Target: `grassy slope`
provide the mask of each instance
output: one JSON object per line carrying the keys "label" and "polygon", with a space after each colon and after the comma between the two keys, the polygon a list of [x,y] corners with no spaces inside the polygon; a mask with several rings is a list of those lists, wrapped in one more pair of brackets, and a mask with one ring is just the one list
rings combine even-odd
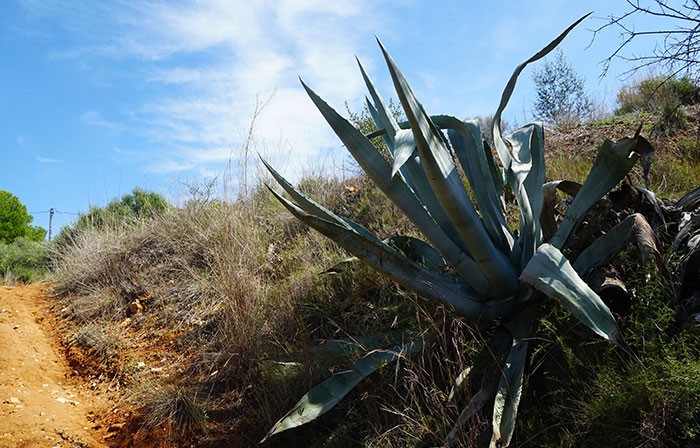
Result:
{"label": "grassy slope", "polygon": [[[349,400],[311,426],[271,438],[268,446],[398,446],[440,443],[461,409],[446,398],[454,378],[474,360],[476,344],[459,345],[456,341],[480,338],[439,308],[432,308],[366,268],[354,265],[335,275],[318,275],[345,257],[332,243],[293,220],[262,188],[246,201],[191,203],[153,220],[133,223],[124,228],[83,233],[61,253],[56,267],[58,303],[71,351],[88,355],[94,375],[107,373],[125,389],[124,406],[137,406],[134,441],[165,433],[174,447],[186,442],[211,447],[224,440],[252,447],[273,423],[313,384],[348,365],[343,360],[314,358],[309,349],[322,341],[397,329],[424,333],[429,343],[423,353],[373,377],[350,395]],[[693,335],[669,336],[668,286],[655,281],[653,266],[642,267],[630,253],[620,260],[637,301],[625,325],[626,336],[639,351],[645,367],[628,367],[610,347],[571,327],[568,316],[552,304],[545,305],[548,316],[534,345],[530,377],[514,446],[613,446],[604,442],[616,437],[614,446],[637,446],[659,440],[671,447],[695,440],[700,398],[700,341]],[[360,221],[383,237],[412,231],[410,225],[364,178],[345,180],[310,178],[301,182],[304,189],[331,209]],[[582,180],[591,164],[594,148],[605,138],[616,139],[634,131],[633,120],[607,123],[591,123],[561,132],[547,133],[549,179]],[[664,197],[679,197],[700,179],[700,160],[692,145],[677,143],[694,137],[690,132],[670,140],[651,140],[658,147],[651,188]],[[640,173],[634,173],[633,182],[640,184]],[[477,443],[469,434],[465,443]]]}

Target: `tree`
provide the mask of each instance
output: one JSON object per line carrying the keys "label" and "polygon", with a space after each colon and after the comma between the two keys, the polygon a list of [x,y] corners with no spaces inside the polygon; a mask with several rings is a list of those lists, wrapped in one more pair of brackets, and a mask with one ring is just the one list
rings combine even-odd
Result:
{"label": "tree", "polygon": [[534,105],[536,118],[553,124],[557,126],[566,126],[589,118],[594,108],[593,104],[586,92],[584,86],[584,79],[576,74],[565,58],[562,52],[558,51],[555,55],[553,60],[546,60],[541,68],[534,71],[532,78],[535,84],[537,99]]}
{"label": "tree", "polygon": [[33,221],[33,217],[27,213],[26,206],[22,204],[18,198],[9,192],[0,190],[0,242],[7,243],[11,243],[18,238],[25,237],[34,241],[40,241],[44,239],[46,232],[43,228],[29,225]]}
{"label": "tree", "polygon": [[79,231],[87,229],[98,229],[119,228],[135,220],[152,218],[160,214],[171,206],[161,195],[137,187],[129,194],[124,195],[119,199],[113,200],[103,207],[91,206],[88,212],[79,216],[76,222],[69,226],[64,227],[56,239],[57,246],[62,246],[69,243]]}
{"label": "tree", "polygon": [[[594,31],[594,37],[605,28],[613,27],[620,30],[622,41],[613,53],[605,60],[604,75],[614,59],[620,59],[632,66],[625,74],[630,75],[642,68],[661,66],[667,68],[669,78],[684,72],[696,82],[700,77],[696,66],[700,59],[700,1],[695,0],[632,0],[627,0],[629,8],[622,16],[610,15],[606,23]],[[628,53],[631,41],[652,40],[653,50],[648,54]],[[635,18],[643,15],[654,17],[657,28],[637,28],[634,22]]]}
{"label": "tree", "polygon": [[79,228],[93,227],[102,228],[110,226],[118,226],[131,219],[151,218],[168,208],[169,204],[161,195],[136,187],[132,192],[110,202],[105,207],[91,207],[87,214],[81,214],[75,226]]}

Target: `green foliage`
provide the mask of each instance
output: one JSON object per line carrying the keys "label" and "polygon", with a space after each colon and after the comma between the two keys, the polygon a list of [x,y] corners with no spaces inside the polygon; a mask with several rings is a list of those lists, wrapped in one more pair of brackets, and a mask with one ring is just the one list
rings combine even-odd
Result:
{"label": "green foliage", "polygon": [[636,290],[635,303],[623,321],[627,340],[641,359],[641,363],[634,363],[609,355],[607,347],[597,342],[580,344],[577,337],[580,331],[560,309],[553,309],[542,319],[533,353],[532,363],[536,366],[529,378],[529,385],[521,414],[523,418],[517,442],[522,447],[597,446],[631,447],[648,446],[683,447],[696,445],[700,437],[700,338],[697,334],[674,332],[676,311],[671,303],[673,293],[650,265],[639,265],[629,250],[610,260],[616,266],[624,268],[627,286]]}
{"label": "green foliage", "polygon": [[[356,127],[340,115],[304,83],[306,91],[333,130],[372,181],[411,220],[425,240],[401,235],[384,241],[353,220],[336,214],[299,191],[264,161],[265,166],[290,199],[272,190],[273,195],[297,218],[404,287],[447,307],[477,328],[497,327],[485,350],[493,354],[495,346],[508,353],[491,369],[493,386],[484,387],[476,395],[489,397],[464,408],[472,416],[488,402],[493,404],[491,446],[508,446],[513,435],[532,327],[536,317],[532,296],[547,296],[557,300],[590,330],[626,349],[623,337],[610,310],[580,276],[636,235],[638,243],[658,253],[645,219],[638,214],[611,230],[608,243],[595,246],[600,251],[573,267],[562,252],[589,210],[627,175],[648,143],[638,135],[614,143],[608,140],[601,145],[594,165],[549,242],[543,238],[541,219],[545,204],[543,188],[545,180],[543,129],[539,123],[527,125],[506,136],[501,133],[501,117],[523,68],[550,52],[582,18],[530,59],[518,66],[509,80],[493,120],[492,137],[501,165],[497,166],[491,151],[484,147],[478,124],[443,115],[429,116],[385,48],[380,44],[407,122],[397,123],[362,67],[361,71],[372,100],[367,106],[388,150],[387,155]],[[270,431],[267,437],[310,422],[328,411],[366,375],[355,375],[352,382],[341,372],[310,390]],[[502,201],[504,179],[509,185],[519,205],[520,229],[516,235],[507,226]],[[455,446],[462,422],[447,436],[446,445]],[[384,355],[386,361],[398,359],[393,348]],[[644,230],[631,232],[631,222]],[[471,187],[471,194],[464,186],[464,176]]]}
{"label": "green foliage", "polygon": [[154,192],[149,192],[137,187],[129,194],[123,195],[120,199],[111,201],[103,207],[97,207],[91,206],[87,214],[81,214],[73,225],[63,228],[55,240],[60,247],[73,237],[79,231],[89,229],[95,229],[116,228],[133,223],[140,220],[153,218],[168,209],[169,205],[162,196]]}
{"label": "green foliage", "polygon": [[676,142],[677,152],[680,159],[688,160],[688,161],[696,163],[700,163],[700,139],[694,138],[689,139],[683,139]]}
{"label": "green foliage", "polygon": [[634,112],[644,111],[649,112],[658,112],[666,103],[669,108],[681,105],[692,105],[700,102],[700,86],[688,77],[679,78],[651,75],[624,87],[619,91],[617,96],[618,106],[615,112],[616,115],[622,115]]}
{"label": "green foliage", "polygon": [[23,237],[18,237],[11,243],[0,243],[0,274],[5,276],[6,281],[20,281],[26,283],[30,283],[43,279],[47,274],[50,264],[50,255],[47,243]]}
{"label": "green foliage", "polygon": [[[370,111],[371,103],[365,104],[359,113],[352,111],[347,103],[345,105],[348,115],[348,121],[365,135],[373,135],[378,129],[376,124],[373,119]],[[389,149],[381,137],[378,135],[372,139],[373,143],[384,157],[390,159]],[[402,109],[390,99],[388,105],[389,110],[393,118],[398,121],[405,119]]]}
{"label": "green foliage", "polygon": [[39,227],[34,227],[29,224],[33,221],[33,217],[27,213],[26,206],[21,203],[17,197],[6,191],[0,190],[0,242],[9,243],[20,237],[26,237],[34,241],[40,241],[44,239],[46,231]]}
{"label": "green foliage", "polygon": [[681,78],[658,76],[650,76],[623,88],[619,91],[617,100],[619,107],[614,114],[619,115],[640,112],[651,113],[655,115],[651,131],[659,135],[670,136],[687,126],[688,118],[684,106],[700,103],[700,86],[686,76]]}
{"label": "green foliage", "polygon": [[592,390],[592,400],[583,408],[584,418],[581,423],[587,426],[585,435],[578,437],[578,441],[588,446],[599,446],[636,447],[651,443],[661,443],[665,446],[685,447],[700,437],[700,410],[696,407],[700,396],[700,362],[695,359],[682,360],[669,356],[657,359],[647,367],[633,367],[625,371],[609,368],[601,371],[597,379],[597,387]]}
{"label": "green foliage", "polygon": [[113,200],[103,207],[91,207],[88,213],[80,216],[76,224],[77,228],[92,227],[100,228],[103,227],[114,226],[126,221],[152,217],[167,209],[168,205],[164,198],[158,194],[153,192],[149,192],[137,187],[129,194],[124,195],[118,200]]}
{"label": "green foliage", "polygon": [[671,99],[664,99],[661,104],[659,109],[660,117],[656,123],[652,128],[652,132],[665,136],[669,136],[674,134],[685,127],[688,121],[688,118],[683,104],[679,101]]}
{"label": "green foliage", "polygon": [[535,70],[532,76],[535,86],[537,98],[534,105],[536,118],[553,124],[558,127],[574,124],[588,119],[593,112],[594,106],[588,94],[586,93],[584,79],[578,75],[568,63],[562,51],[558,50],[552,60],[546,60],[541,68]]}

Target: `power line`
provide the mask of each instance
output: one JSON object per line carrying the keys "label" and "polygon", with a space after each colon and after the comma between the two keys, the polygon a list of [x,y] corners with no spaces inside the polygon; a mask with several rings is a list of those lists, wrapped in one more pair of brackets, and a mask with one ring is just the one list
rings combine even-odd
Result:
{"label": "power line", "polygon": [[49,210],[35,212],[30,214],[34,215],[38,214],[42,214],[49,213],[49,221],[48,236],[48,240],[51,241],[53,234],[53,222],[55,213],[67,215],[74,215],[78,217],[79,213],[67,212],[60,211],[54,208],[50,208]]}
{"label": "power line", "polygon": [[72,215],[78,216],[81,213],[67,212],[62,211],[55,209],[49,209],[49,210],[34,212],[29,213],[33,215],[37,214],[54,213]]}

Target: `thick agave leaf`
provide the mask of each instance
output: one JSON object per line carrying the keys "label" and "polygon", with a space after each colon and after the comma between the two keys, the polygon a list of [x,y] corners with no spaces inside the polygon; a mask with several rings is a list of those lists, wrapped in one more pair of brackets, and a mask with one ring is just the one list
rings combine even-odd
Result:
{"label": "thick agave leaf", "polygon": [[557,197],[557,190],[561,191],[573,197],[580,192],[581,184],[571,181],[559,180],[548,182],[542,186],[543,196],[543,206],[540,215],[540,223],[542,230],[544,241],[548,241],[554,234],[557,228],[555,216],[555,208],[559,201]]}
{"label": "thick agave leaf", "polygon": [[384,242],[369,238],[345,227],[306,213],[297,206],[271,190],[273,194],[290,212],[304,223],[317,230],[375,269],[386,274],[399,284],[415,291],[421,295],[438,301],[451,308],[474,323],[487,322],[502,314],[512,305],[508,302],[479,303],[484,301],[483,297],[474,291],[466,283],[457,283],[453,277],[429,270],[411,260]]}
{"label": "thick agave leaf", "polygon": [[370,239],[375,239],[379,241],[372,233],[359,224],[347,218],[340,216],[325,208],[294,188],[292,185],[261,157],[261,161],[276,181],[306,213],[312,214],[329,221],[353,230],[365,236]]}
{"label": "thick agave leaf", "polygon": [[489,285],[488,297],[506,297],[512,295],[517,288],[517,271],[508,258],[508,254],[501,251],[491,239],[466,191],[441,132],[431,120],[413,93],[408,83],[385,48],[379,43],[388,66],[396,90],[412,129],[422,164],[431,186],[435,192],[438,199],[469,249],[472,256],[480,267]]}
{"label": "thick agave leaf", "polygon": [[392,350],[374,351],[354,363],[349,370],[336,374],[307,392],[289,412],[277,422],[260,443],[262,443],[274,434],[302,425],[314,420],[327,412],[340,402],[358,383],[386,364],[396,361],[405,354],[413,353],[421,350],[422,346],[421,342],[412,342],[391,348]]}
{"label": "thick agave leaf", "polygon": [[543,243],[522,272],[520,279],[550,297],[555,298],[568,310],[583,323],[596,333],[604,338],[615,342],[620,346],[625,347],[621,334],[610,311],[597,294],[584,282],[561,252],[554,246],[548,243]]}
{"label": "thick agave leaf", "polygon": [[485,156],[488,163],[492,181],[496,190],[501,198],[501,208],[505,210],[505,204],[503,194],[503,190],[505,185],[504,180],[504,171],[497,163],[494,157],[492,148],[491,147],[486,140],[482,140]]}
{"label": "thick agave leaf", "polygon": [[385,132],[384,133],[389,140],[386,145],[392,146],[388,143],[393,141],[394,137],[399,128],[399,127],[393,115],[380,96],[374,85],[359,60],[357,59],[358,64],[363,78],[370,94],[372,101],[371,105],[373,106],[377,114],[376,118],[373,118],[378,128],[383,128]]}
{"label": "thick agave leaf", "polygon": [[393,236],[384,241],[389,245],[395,248],[407,257],[420,265],[428,268],[437,272],[443,272],[449,268],[443,258],[432,246],[419,239],[408,236]]}
{"label": "thick agave leaf", "polygon": [[660,245],[653,230],[643,215],[636,213],[628,217],[605,234],[597,239],[580,254],[573,264],[573,268],[582,276],[591,270],[602,265],[612,256],[620,251],[631,238],[637,245],[644,261],[649,253],[653,253],[658,267],[663,276],[670,282],[670,277],[659,249]]}
{"label": "thick agave leaf", "polygon": [[693,190],[684,196],[676,202],[675,207],[683,211],[690,211],[696,208],[700,203],[700,185]]}
{"label": "thick agave leaf", "polygon": [[[446,272],[449,268],[441,254],[428,244],[422,240],[408,236],[400,235],[387,238],[383,242],[397,250],[414,262],[431,270],[437,272]],[[323,274],[342,272],[347,265],[358,262],[358,258],[353,256],[345,259],[335,265],[322,273]]]}
{"label": "thick agave leaf", "polygon": [[530,124],[516,131],[507,138],[509,144],[512,149],[511,164],[508,177],[513,191],[519,206],[520,216],[520,236],[518,242],[522,250],[520,266],[525,266],[543,239],[540,224],[540,216],[543,204],[543,195],[542,186],[545,180],[544,143],[543,131],[540,124]]}
{"label": "thick agave leaf", "polygon": [[428,211],[438,225],[460,250],[471,257],[470,250],[440,203],[426,176],[417,153],[413,132],[409,129],[401,129],[395,134],[394,149],[395,158],[392,170],[392,177],[399,168],[420,201]]}
{"label": "thick agave leaf", "polygon": [[395,176],[398,171],[410,160],[417,156],[417,150],[413,133],[409,130],[401,130],[397,132],[395,139],[394,156],[391,175]]}
{"label": "thick agave leaf", "polygon": [[623,138],[616,143],[606,140],[600,148],[593,166],[581,189],[569,207],[560,226],[549,242],[554,246],[560,249],[565,247],[571,235],[591,207],[605,195],[609,192],[627,175],[638,159],[638,156],[634,153],[637,142],[637,138]]}
{"label": "thick agave leaf", "polygon": [[490,448],[508,447],[514,432],[517,413],[522,391],[525,366],[527,360],[528,338],[534,319],[534,314],[527,311],[506,323],[513,336],[513,344],[509,352],[501,377],[495,399],[492,422],[493,430]]}
{"label": "thick agave leaf", "polygon": [[636,190],[643,195],[646,199],[654,208],[655,213],[661,220],[663,225],[666,226],[666,223],[664,211],[665,206],[657,197],[653,192],[647,189],[637,187]]}
{"label": "thick agave leaf", "polygon": [[501,123],[501,116],[510,99],[515,88],[518,77],[527,65],[542,58],[552,51],[567,36],[570,31],[591,14],[589,13],[579,19],[571,25],[555,39],[525,62],[516,67],[502,94],[501,100],[493,119],[492,132],[495,146],[504,168],[507,174],[511,167],[511,158],[508,146],[505,142],[500,129]]}
{"label": "thick agave leaf", "polygon": [[467,177],[485,226],[490,236],[502,251],[508,253],[512,251],[514,243],[514,239],[506,223],[500,201],[500,192],[493,181],[491,170],[485,152],[479,126],[475,121],[465,122],[450,116],[431,116],[432,121],[442,129],[447,129],[450,142],[455,153]]}
{"label": "thick agave leaf", "polygon": [[[393,177],[399,168],[416,195],[438,225],[460,250],[470,256],[469,249],[452,222],[433,191],[417,156],[415,141],[411,129],[401,129],[395,133],[394,150],[395,157],[392,172]],[[405,155],[409,156],[406,160]]]}
{"label": "thick agave leaf", "polygon": [[528,343],[524,340],[516,342],[508,356],[494,404],[493,425],[493,433],[490,448],[496,448],[507,447],[510,443],[514,432],[517,415],[517,411],[521,396],[523,384],[524,370],[527,358]]}
{"label": "thick agave leaf", "polygon": [[[423,174],[418,162],[414,160],[404,160],[402,164],[398,166],[396,162],[397,154],[401,154],[406,151],[413,153],[415,152],[415,145],[412,139],[412,134],[409,142],[406,137],[397,136],[397,134],[406,133],[406,131],[399,129],[394,119],[390,115],[391,123],[385,124],[383,120],[386,113],[380,114],[378,108],[367,98],[367,107],[374,122],[378,129],[376,132],[366,136],[369,139],[381,135],[390,153],[394,158],[394,162],[392,166],[392,177],[400,173],[407,184],[415,194],[417,198],[423,202],[427,210],[431,211],[428,205],[425,201],[424,195],[420,195],[420,190],[413,178],[420,180],[416,173]],[[440,220],[432,212],[431,214],[438,224],[442,226]],[[397,130],[389,131],[388,128],[392,129],[395,125]],[[387,107],[381,102],[380,107]],[[423,180],[423,184],[427,184],[427,180]],[[371,84],[368,77],[366,81]],[[413,162],[406,165],[406,162]]]}
{"label": "thick agave leaf", "polygon": [[494,294],[479,264],[463,251],[455,243],[436,222],[411,189],[400,176],[391,177],[391,167],[367,138],[349,122],[341,116],[307,86],[302,83],[310,97],[329,124],[366,173],[373,181],[402,211],[440,252],[460,276],[468,282],[480,295],[487,297]]}

